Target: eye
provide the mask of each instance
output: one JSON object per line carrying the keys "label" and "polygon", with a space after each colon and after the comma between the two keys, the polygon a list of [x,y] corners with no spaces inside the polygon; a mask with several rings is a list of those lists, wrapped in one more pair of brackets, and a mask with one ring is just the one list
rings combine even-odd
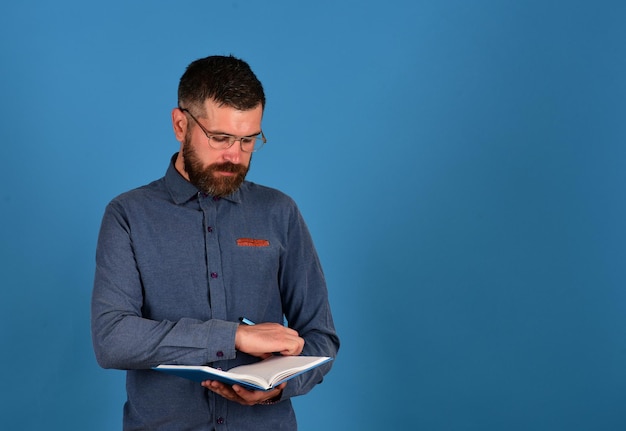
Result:
{"label": "eye", "polygon": [[245,137],[241,138],[241,144],[244,145],[250,145],[254,143],[255,139],[254,137]]}
{"label": "eye", "polygon": [[230,138],[228,135],[212,135],[211,138],[214,142],[220,144],[224,144],[229,142]]}

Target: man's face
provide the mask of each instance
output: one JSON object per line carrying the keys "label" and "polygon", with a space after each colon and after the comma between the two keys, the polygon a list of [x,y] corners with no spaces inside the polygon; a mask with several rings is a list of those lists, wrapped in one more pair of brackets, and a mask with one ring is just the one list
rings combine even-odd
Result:
{"label": "man's face", "polygon": [[[226,196],[237,190],[244,180],[250,166],[251,154],[241,151],[240,141],[236,141],[230,148],[219,150],[211,147],[205,134],[192,118],[176,108],[172,113],[175,132],[177,137],[181,143],[181,150],[176,161],[176,168],[184,177],[202,191],[215,196]],[[211,134],[225,134],[237,136],[253,136],[261,132],[262,109],[261,105],[251,110],[241,111],[231,107],[221,106],[209,99],[205,104],[205,114],[196,117],[205,129]]]}

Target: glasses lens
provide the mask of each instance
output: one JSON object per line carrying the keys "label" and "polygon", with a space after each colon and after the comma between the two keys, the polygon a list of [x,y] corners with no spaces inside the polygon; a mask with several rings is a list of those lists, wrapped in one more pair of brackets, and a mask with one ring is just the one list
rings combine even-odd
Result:
{"label": "glasses lens", "polygon": [[216,149],[226,149],[231,147],[236,141],[240,142],[241,150],[245,152],[254,152],[259,150],[264,145],[265,141],[264,137],[260,134],[252,137],[244,137],[238,138],[232,135],[220,134],[216,134],[214,135],[207,135],[210,146]]}
{"label": "glasses lens", "polygon": [[243,151],[252,152],[257,151],[263,147],[264,143],[264,139],[260,133],[258,136],[252,137],[242,138],[241,142],[241,146]]}
{"label": "glasses lens", "polygon": [[232,145],[231,138],[229,135],[210,135],[209,137],[209,141],[212,147],[213,147],[217,149],[224,149],[229,147]]}

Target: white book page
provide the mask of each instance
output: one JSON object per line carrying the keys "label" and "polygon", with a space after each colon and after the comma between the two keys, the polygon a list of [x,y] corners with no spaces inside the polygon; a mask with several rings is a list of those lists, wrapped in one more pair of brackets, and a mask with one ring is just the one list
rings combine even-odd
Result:
{"label": "white book page", "polygon": [[310,368],[319,363],[327,361],[328,357],[296,356],[273,356],[269,358],[253,364],[239,366],[229,370],[229,373],[236,374],[242,376],[248,376],[252,375],[257,376],[265,380],[271,384],[284,378],[296,373]]}

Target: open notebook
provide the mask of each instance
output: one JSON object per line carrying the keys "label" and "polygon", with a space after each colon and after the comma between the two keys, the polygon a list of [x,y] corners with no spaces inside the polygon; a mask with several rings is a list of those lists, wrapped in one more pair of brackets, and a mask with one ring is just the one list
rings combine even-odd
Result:
{"label": "open notebook", "polygon": [[237,384],[250,389],[267,391],[296,376],[317,367],[333,359],[329,357],[305,356],[274,356],[252,364],[238,366],[226,371],[206,366],[174,365],[160,365],[153,368],[154,370],[201,382],[207,380],[217,380],[230,385]]}

